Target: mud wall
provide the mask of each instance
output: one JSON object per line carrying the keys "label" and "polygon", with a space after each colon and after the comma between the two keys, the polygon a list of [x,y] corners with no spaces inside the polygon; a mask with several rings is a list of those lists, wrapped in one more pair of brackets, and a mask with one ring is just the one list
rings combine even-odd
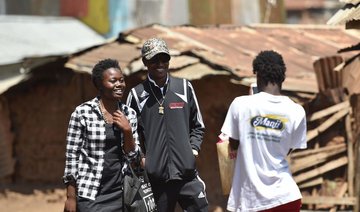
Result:
{"label": "mud wall", "polygon": [[221,127],[225,118],[228,108],[235,97],[248,94],[249,88],[245,86],[232,84],[227,76],[208,76],[196,81],[192,81],[193,86],[197,95],[205,125],[206,128],[204,140],[198,160],[197,161],[199,174],[206,184],[207,197],[211,207],[220,206],[224,209],[226,208],[227,196],[222,195],[220,176],[216,146]]}
{"label": "mud wall", "polygon": [[61,183],[61,178],[63,174],[65,157],[65,144],[66,130],[70,115],[76,105],[93,96],[95,91],[92,87],[89,75],[83,74],[75,74],[69,70],[63,68],[62,62],[57,65],[54,64],[43,67],[39,70],[34,71],[31,79],[14,87],[5,93],[9,106],[12,131],[15,137],[13,145],[14,151],[14,157],[16,161],[15,168],[15,172],[12,177],[14,183],[21,182],[54,183]]}
{"label": "mud wall", "polygon": [[10,180],[10,175],[14,173],[14,165],[15,161],[13,157],[13,146],[14,136],[12,132],[11,131],[11,123],[9,115],[9,108],[8,104],[7,99],[2,96],[0,96],[0,149],[0,182],[5,182]]}

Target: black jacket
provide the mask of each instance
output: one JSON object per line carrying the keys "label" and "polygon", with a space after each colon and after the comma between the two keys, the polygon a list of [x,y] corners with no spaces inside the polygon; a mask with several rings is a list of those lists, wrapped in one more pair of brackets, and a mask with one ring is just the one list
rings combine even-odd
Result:
{"label": "black jacket", "polygon": [[[177,179],[193,179],[196,175],[195,158],[192,152],[192,149],[199,151],[205,129],[194,90],[190,82],[184,79],[169,77],[168,83],[163,87],[166,92],[163,104],[164,108],[164,114],[159,114],[159,103],[163,101],[160,88],[158,87],[148,79],[131,90],[126,103],[133,108],[137,112],[139,120],[138,123],[139,134],[143,135],[144,139],[146,159],[146,169],[150,179],[154,182],[162,182]],[[154,94],[155,94],[158,100],[155,99]]]}

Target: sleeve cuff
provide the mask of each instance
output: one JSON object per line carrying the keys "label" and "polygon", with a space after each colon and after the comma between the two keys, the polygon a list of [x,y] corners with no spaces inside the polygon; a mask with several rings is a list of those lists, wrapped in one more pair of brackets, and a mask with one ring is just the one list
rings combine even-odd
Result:
{"label": "sleeve cuff", "polygon": [[133,151],[131,151],[126,154],[126,158],[130,161],[134,160],[136,158],[140,155],[140,148],[137,144],[135,147],[135,150]]}
{"label": "sleeve cuff", "polygon": [[64,184],[75,183],[76,181],[74,177],[72,176],[74,175],[66,175],[65,177],[64,175],[62,179]]}
{"label": "sleeve cuff", "polygon": [[192,150],[193,154],[196,158],[197,157],[199,153],[198,152],[197,150],[193,149]]}

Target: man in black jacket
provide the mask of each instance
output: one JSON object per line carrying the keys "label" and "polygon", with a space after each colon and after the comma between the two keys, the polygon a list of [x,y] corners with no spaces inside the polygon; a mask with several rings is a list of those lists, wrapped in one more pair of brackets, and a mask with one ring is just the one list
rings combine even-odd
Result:
{"label": "man in black jacket", "polygon": [[193,88],[190,82],[186,80],[172,77],[168,74],[169,62],[171,58],[166,44],[164,40],[157,38],[151,38],[145,42],[142,48],[142,60],[148,71],[148,77],[144,82],[138,85],[130,91],[127,101],[128,105],[135,109],[138,115],[140,135],[143,139],[145,158],[146,158],[145,167],[152,185],[155,199],[159,211],[169,212],[175,210],[176,201],[185,211],[208,211],[208,204],[205,192],[205,184],[199,177],[196,168],[196,160],[202,141],[205,127],[202,118],[196,96]]}

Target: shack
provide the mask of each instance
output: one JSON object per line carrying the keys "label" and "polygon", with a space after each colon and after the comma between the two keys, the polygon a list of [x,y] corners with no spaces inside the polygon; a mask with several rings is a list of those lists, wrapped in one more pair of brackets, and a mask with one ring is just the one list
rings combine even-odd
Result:
{"label": "shack", "polygon": [[[56,63],[48,63],[33,71],[33,78],[11,88],[1,95],[6,101],[6,113],[11,127],[9,129],[14,135],[13,152],[12,157],[16,159],[15,169],[11,179],[17,182],[33,182],[60,183],[64,165],[65,138],[68,119],[75,106],[97,94],[91,84],[90,73],[93,66],[98,60],[106,58],[118,59],[126,77],[127,91],[146,78],[146,71],[141,62],[140,48],[145,40],[151,37],[161,37],[167,41],[172,57],[170,63],[171,75],[190,79],[197,94],[206,127],[204,142],[197,162],[200,174],[207,185],[207,194],[212,209],[225,208],[227,196],[223,194],[221,188],[216,146],[220,129],[230,103],[236,96],[248,94],[250,83],[254,81],[251,64],[253,58],[260,50],[273,49],[282,54],[287,65],[287,78],[284,84],[284,93],[304,106],[309,115],[333,104],[329,102],[323,106],[324,100],[318,97],[319,91],[317,76],[313,63],[322,58],[335,56],[344,60],[353,56],[352,51],[340,54],[336,51],[360,40],[359,34],[336,27],[291,25],[263,25],[235,26],[227,25],[202,27],[184,26],[169,27],[155,24],[123,32],[113,41],[81,51]],[[310,148],[315,148],[315,144],[309,143]],[[317,123],[309,129],[316,129]]]}

